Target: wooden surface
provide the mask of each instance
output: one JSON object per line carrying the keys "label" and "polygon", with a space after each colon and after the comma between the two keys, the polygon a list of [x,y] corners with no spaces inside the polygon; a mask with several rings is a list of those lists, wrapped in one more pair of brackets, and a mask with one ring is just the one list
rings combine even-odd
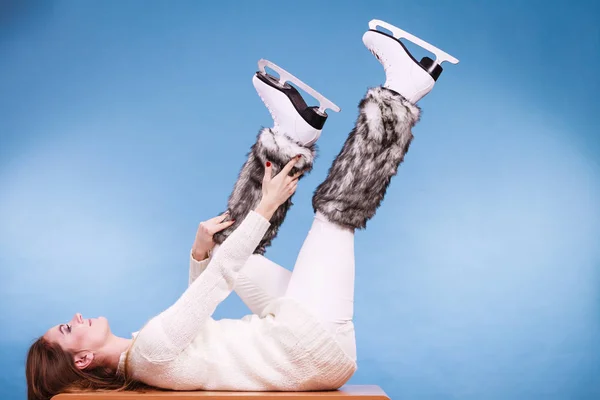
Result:
{"label": "wooden surface", "polygon": [[389,398],[382,389],[377,386],[361,385],[347,385],[336,391],[318,392],[220,392],[198,391],[187,392],[173,391],[155,391],[143,393],[131,392],[92,392],[76,394],[61,394],[53,397],[52,400],[98,400],[102,399],[117,400],[131,400],[135,399],[150,400],[164,400],[168,399],[185,400],[213,399],[224,400],[239,400],[245,398],[249,398],[258,399],[265,398],[281,400],[288,399],[301,400],[320,399],[324,397],[335,398],[342,398],[345,400],[357,399],[355,400],[389,400]]}

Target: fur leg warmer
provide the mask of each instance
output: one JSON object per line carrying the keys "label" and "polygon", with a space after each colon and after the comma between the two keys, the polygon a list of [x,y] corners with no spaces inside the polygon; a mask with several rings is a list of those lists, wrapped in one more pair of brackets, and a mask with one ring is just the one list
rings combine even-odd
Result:
{"label": "fur leg warmer", "polygon": [[[247,159],[240,172],[236,183],[228,201],[228,210],[230,214],[226,220],[235,219],[235,224],[225,230],[214,235],[214,241],[220,245],[235,229],[243,220],[249,212],[257,207],[262,197],[262,184],[266,162],[271,161],[273,176],[279,173],[283,167],[293,158],[298,155],[303,156],[289,174],[292,175],[299,171],[305,172],[300,179],[311,171],[316,153],[316,145],[306,147],[294,141],[284,134],[269,128],[262,128],[258,135],[256,143],[252,146]],[[292,196],[285,203],[281,205],[270,220],[271,225],[254,253],[263,255],[277,234],[279,228],[283,222],[288,211],[292,205]]]}
{"label": "fur leg warmer", "polygon": [[369,219],[373,217],[384,197],[392,177],[396,174],[413,138],[411,129],[420,119],[420,108],[411,103],[398,93],[382,87],[369,89],[359,105],[359,114],[355,127],[349,135],[341,151],[335,159],[324,182],[319,185],[313,196],[313,208],[326,216],[330,221],[352,229],[364,229]]}

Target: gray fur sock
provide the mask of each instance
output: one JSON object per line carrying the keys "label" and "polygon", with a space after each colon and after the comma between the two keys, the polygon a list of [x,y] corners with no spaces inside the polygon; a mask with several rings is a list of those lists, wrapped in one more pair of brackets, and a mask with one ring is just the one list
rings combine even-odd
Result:
{"label": "gray fur sock", "polygon": [[364,229],[368,220],[373,217],[384,197],[392,177],[396,174],[413,138],[411,128],[418,122],[421,109],[394,91],[381,87],[369,89],[359,105],[359,114],[355,127],[349,135],[341,151],[335,159],[324,182],[319,185],[313,196],[313,208],[326,216],[330,221],[351,229]]}
{"label": "gray fur sock", "polygon": [[[300,179],[311,171],[316,153],[316,145],[306,147],[294,141],[284,134],[275,131],[269,128],[262,128],[258,135],[256,143],[252,146],[247,159],[240,172],[236,183],[228,201],[228,210],[230,214],[225,220],[233,219],[237,221],[230,227],[214,235],[214,241],[220,245],[235,229],[243,220],[249,212],[257,207],[262,197],[262,184],[266,162],[271,161],[273,176],[279,173],[285,164],[298,155],[303,156],[289,174],[292,175],[299,171],[305,171]],[[271,225],[255,251],[255,254],[263,254],[277,234],[279,228],[283,222],[288,211],[292,205],[292,196],[283,204],[277,210],[270,221]]]}

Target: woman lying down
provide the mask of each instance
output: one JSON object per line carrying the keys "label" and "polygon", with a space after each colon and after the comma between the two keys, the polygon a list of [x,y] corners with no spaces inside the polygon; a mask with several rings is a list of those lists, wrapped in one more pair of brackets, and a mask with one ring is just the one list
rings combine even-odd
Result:
{"label": "woman lying down", "polygon": [[[411,129],[419,119],[420,109],[415,104],[432,89],[435,80],[407,51],[398,40],[371,29],[363,37],[364,43],[385,67],[386,84],[369,89],[360,103],[357,121],[324,180],[313,195],[314,220],[291,272],[264,257],[265,249],[270,245],[286,215],[299,180],[312,169],[316,145],[327,115],[307,105],[295,89],[260,71],[253,78],[253,82],[275,121],[275,127],[261,130],[241,171],[229,200],[228,212],[201,224],[191,252],[189,286],[176,302],[148,322],[131,339],[114,336],[105,318],[85,318],[78,313],[68,322],[52,327],[30,347],[27,360],[26,371],[29,399],[47,399],[59,393],[93,390],[130,390],[149,387],[178,390],[291,391],[334,390],[349,380],[357,368],[353,313],[355,265],[354,258],[354,230],[363,228],[374,215],[413,138]],[[216,308],[232,291],[236,292],[254,313],[238,320],[216,320],[211,317]]]}

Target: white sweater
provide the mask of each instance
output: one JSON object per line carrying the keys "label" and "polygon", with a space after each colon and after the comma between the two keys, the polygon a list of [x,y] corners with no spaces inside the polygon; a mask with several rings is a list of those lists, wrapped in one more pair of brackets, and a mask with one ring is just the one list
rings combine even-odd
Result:
{"label": "white sweater", "polygon": [[[321,324],[318,319],[292,299],[283,297],[276,300],[266,307],[261,316],[249,315],[239,320],[223,319],[218,321],[210,318],[215,309],[232,291],[239,271],[252,254],[270,225],[268,221],[256,212],[251,212],[221,246],[211,260],[200,263],[191,259],[189,287],[171,307],[149,321],[137,334],[128,352],[128,372],[135,379],[160,388],[179,390],[289,391],[332,390],[344,385],[356,370],[356,363],[345,354],[331,334]],[[127,353],[123,353],[117,373],[121,373]]]}

